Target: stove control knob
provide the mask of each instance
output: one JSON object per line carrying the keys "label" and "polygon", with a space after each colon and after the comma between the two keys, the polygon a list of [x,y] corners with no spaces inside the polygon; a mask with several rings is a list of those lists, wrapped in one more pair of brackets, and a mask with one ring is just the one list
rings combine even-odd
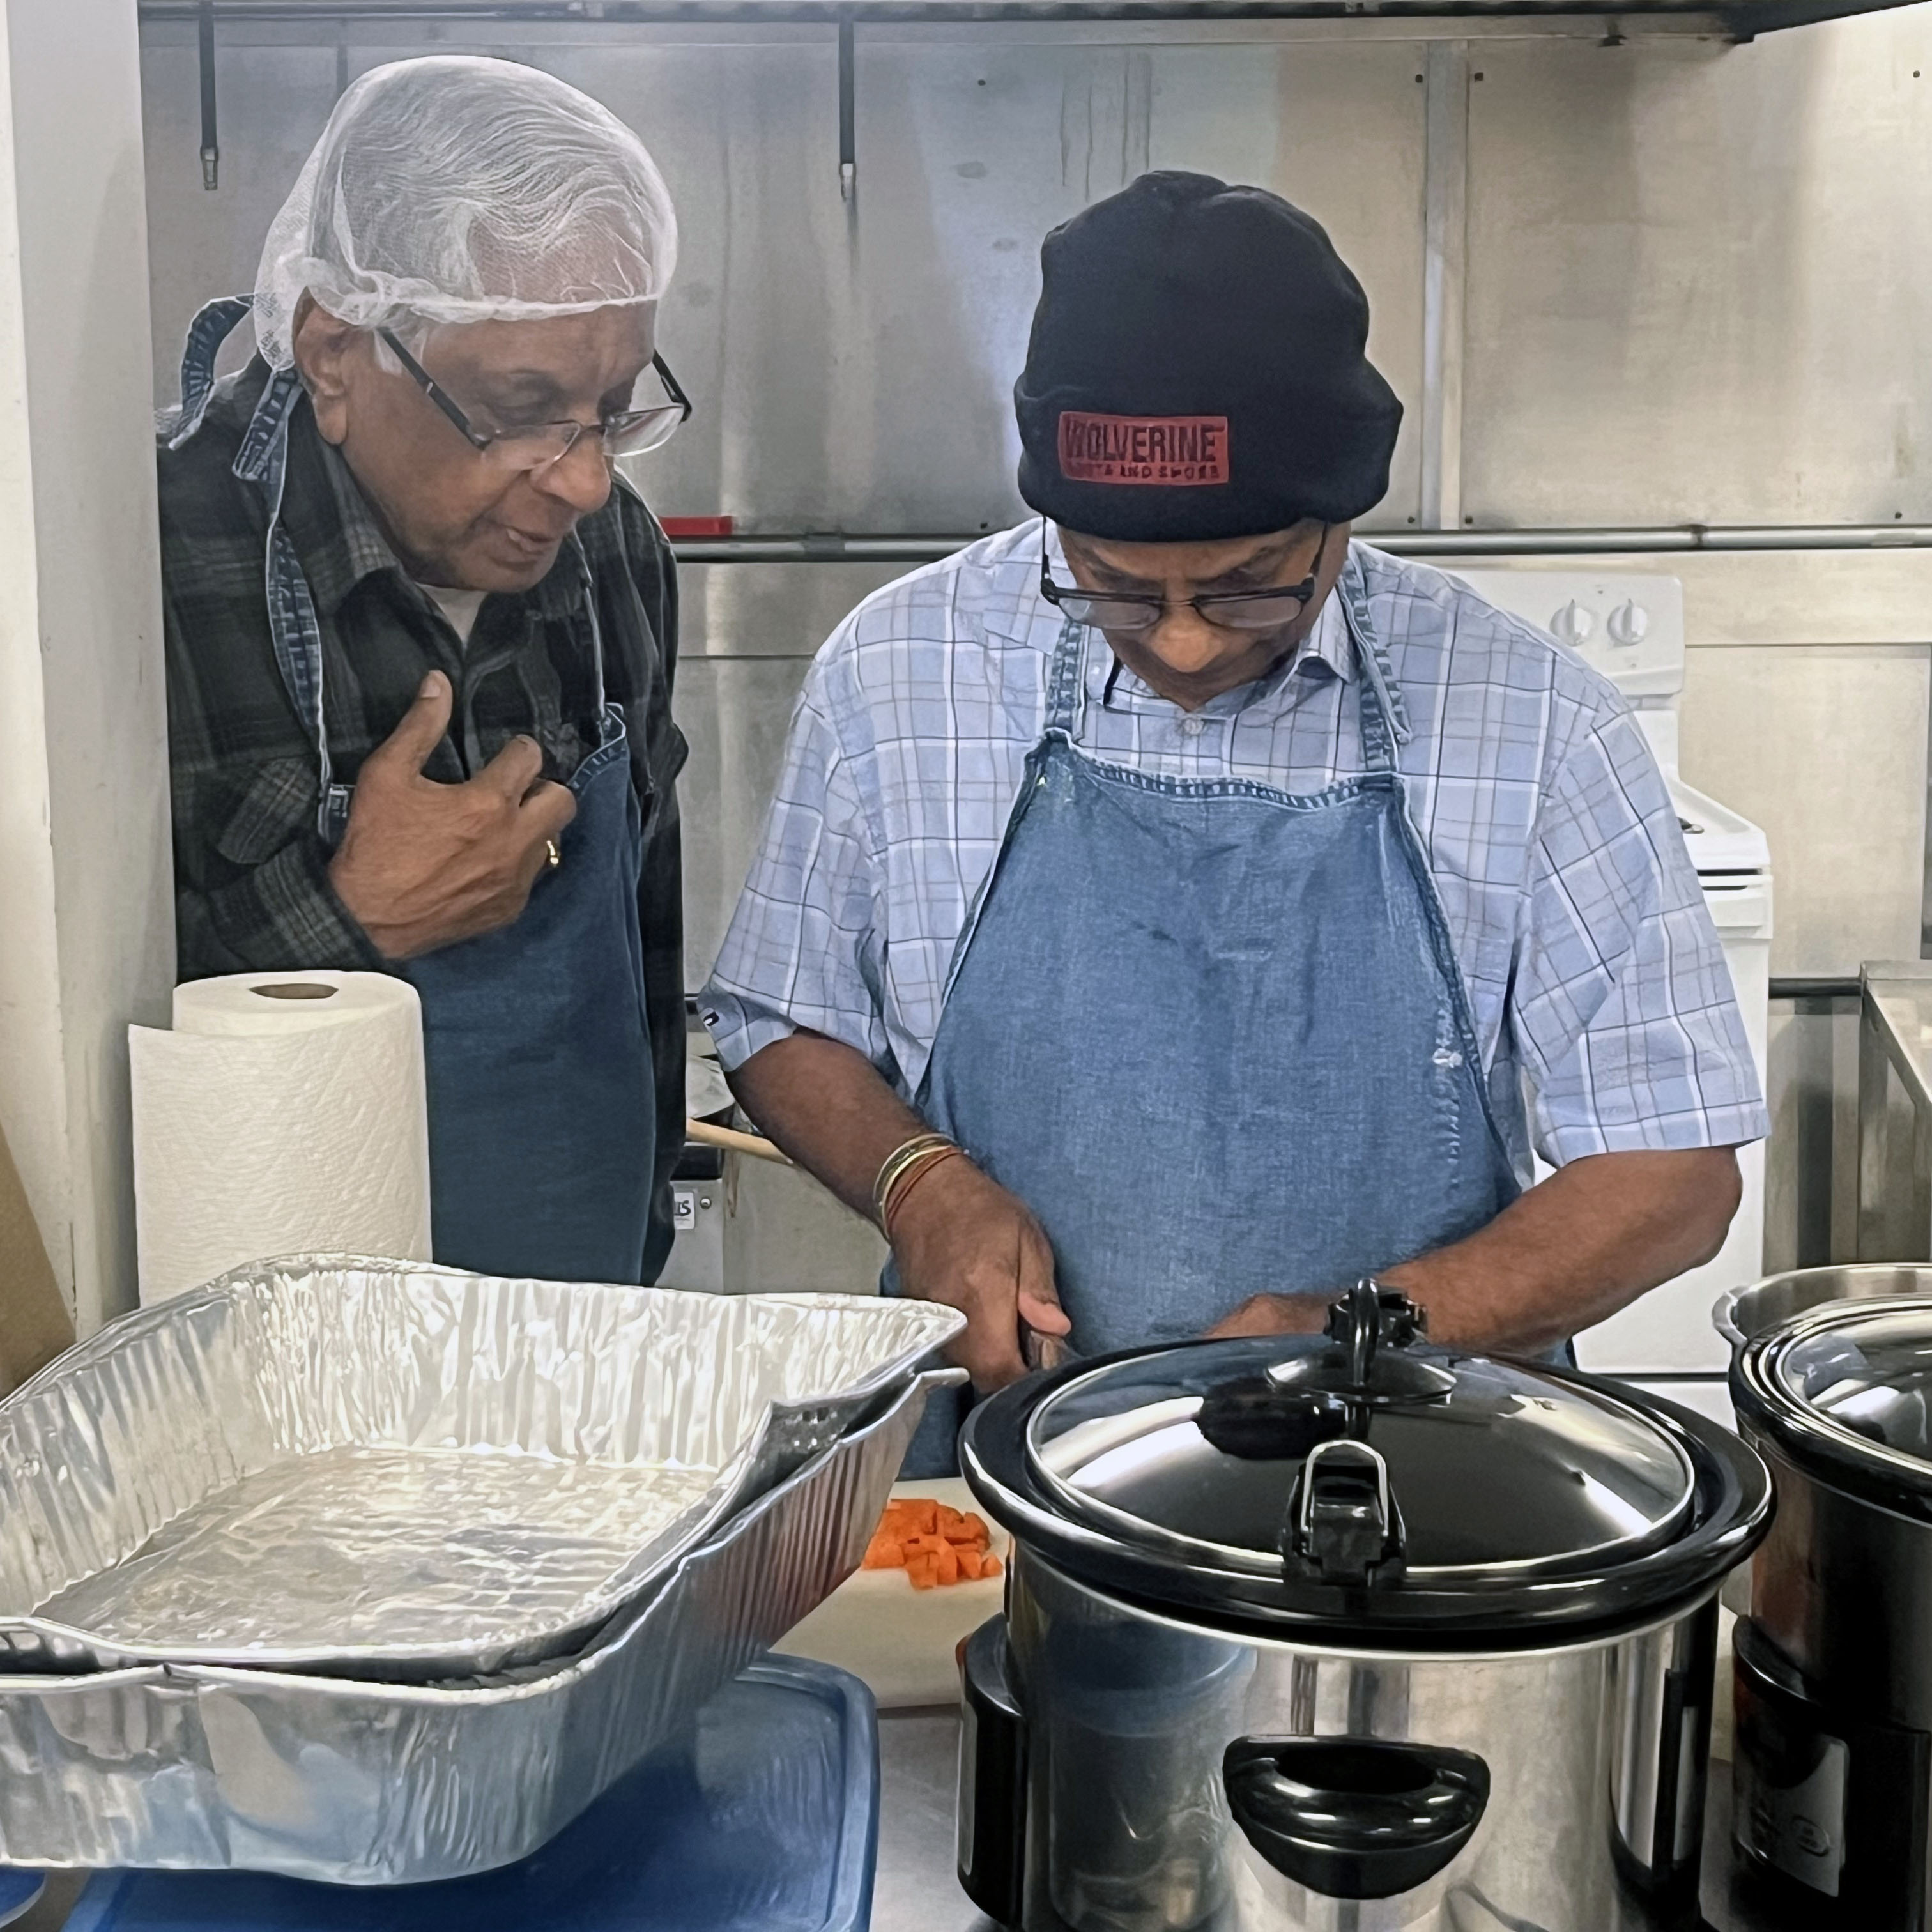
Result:
{"label": "stove control knob", "polygon": [[1573,599],[1557,611],[1550,620],[1550,630],[1558,640],[1575,648],[1582,646],[1596,628],[1594,615],[1579,602]]}
{"label": "stove control knob", "polygon": [[1612,644],[1624,646],[1636,646],[1645,639],[1651,629],[1651,619],[1646,608],[1633,601],[1627,601],[1610,614],[1606,628]]}

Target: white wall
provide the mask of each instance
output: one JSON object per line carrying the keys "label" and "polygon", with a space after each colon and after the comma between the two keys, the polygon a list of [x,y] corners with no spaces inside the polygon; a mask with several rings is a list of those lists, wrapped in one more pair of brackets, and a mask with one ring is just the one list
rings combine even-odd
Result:
{"label": "white wall", "polygon": [[133,1300],[132,1202],[127,1123],[125,1028],[129,1019],[165,1018],[173,948],[151,406],[152,380],[141,112],[135,12],[129,0],[7,0],[0,16],[0,1118],[58,1276],[84,1330]]}

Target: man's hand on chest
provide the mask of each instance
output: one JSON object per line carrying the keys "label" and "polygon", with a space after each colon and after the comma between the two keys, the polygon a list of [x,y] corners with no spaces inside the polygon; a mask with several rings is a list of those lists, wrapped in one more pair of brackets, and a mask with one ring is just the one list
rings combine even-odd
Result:
{"label": "man's hand on chest", "polygon": [[463,784],[440,784],[424,776],[424,766],[448,729],[452,695],[447,676],[433,672],[395,731],[362,762],[344,843],[328,867],[335,893],[385,958],[400,961],[512,924],[520,914],[555,842],[576,813],[574,798],[565,786],[541,781],[543,755],[532,739],[515,737],[476,776]]}

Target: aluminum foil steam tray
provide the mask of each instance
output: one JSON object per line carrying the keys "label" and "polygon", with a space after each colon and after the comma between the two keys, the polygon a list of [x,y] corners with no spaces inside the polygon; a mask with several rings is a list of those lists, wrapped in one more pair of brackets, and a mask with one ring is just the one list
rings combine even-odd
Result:
{"label": "aluminum foil steam tray", "polygon": [[255,1869],[337,1883],[394,1884],[459,1876],[522,1858],[538,1849],[638,1762],[682,1740],[707,1698],[823,1600],[859,1563],[933,1384],[962,1378],[948,1370],[918,1377],[864,1423],[677,1562],[658,1591],[573,1661],[462,1688],[400,1685],[211,1666],[157,1666],[75,1677],[0,1676],[0,1863],[52,1866]]}
{"label": "aluminum foil steam tray", "polygon": [[736,1297],[485,1277],[414,1264],[310,1257],[259,1264],[113,1324],[0,1403],[0,1668],[85,1671],[158,1662],[262,1667],[418,1683],[492,1672],[566,1654],[655,1586],[678,1556],[912,1378],[919,1364],[962,1324],[956,1312],[926,1303],[841,1295]]}

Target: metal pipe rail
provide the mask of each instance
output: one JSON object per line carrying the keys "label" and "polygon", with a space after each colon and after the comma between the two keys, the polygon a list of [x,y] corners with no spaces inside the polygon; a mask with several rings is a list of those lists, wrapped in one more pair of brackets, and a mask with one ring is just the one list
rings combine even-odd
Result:
{"label": "metal pipe rail", "polygon": [[[280,20],[365,19],[558,22],[835,21],[844,16],[868,22],[1264,19],[1330,21],[1343,26],[1376,21],[1475,26],[1503,20],[1600,21],[1607,40],[1660,25],[1718,32],[1744,41],[1761,33],[1910,4],[1910,0],[1628,0],[1607,7],[1598,0],[214,0],[214,12],[224,20]],[[194,19],[199,0],[139,0],[142,20]]]}
{"label": "metal pipe rail", "polygon": [[[1708,552],[1827,551],[1932,548],[1932,524],[1855,526],[1582,527],[1569,529],[1370,531],[1363,538],[1394,554],[1410,557],[1526,556]],[[981,539],[985,532],[963,535],[832,532],[677,538],[672,547],[680,561],[689,562],[831,562],[918,565],[940,560]]]}

